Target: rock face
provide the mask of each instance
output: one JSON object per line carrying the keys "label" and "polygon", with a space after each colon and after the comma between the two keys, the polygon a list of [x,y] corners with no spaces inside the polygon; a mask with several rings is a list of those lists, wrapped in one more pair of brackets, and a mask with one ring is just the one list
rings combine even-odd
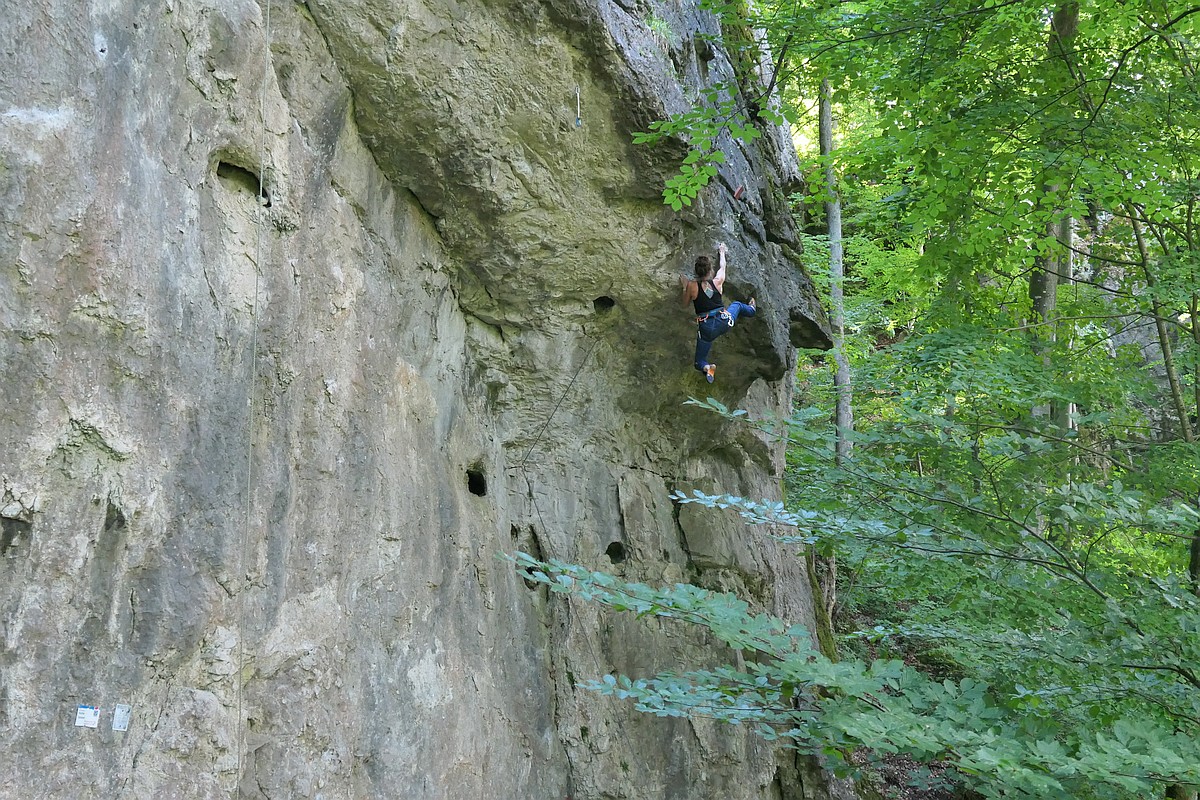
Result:
{"label": "rock face", "polygon": [[[811,798],[765,743],[723,726],[645,717],[574,686],[615,669],[637,674],[720,659],[694,631],[617,617],[530,589],[498,555],[520,549],[655,582],[687,581],[735,590],[792,619],[809,619],[810,590],[794,558],[735,520],[672,505],[670,491],[695,487],[763,497],[778,494],[779,448],[683,402],[692,394],[765,413],[788,408],[795,347],[825,345],[824,320],[806,277],[788,257],[795,240],[781,197],[797,173],[785,136],[772,129],[753,148],[723,141],[729,164],[696,206],[679,216],[662,207],[658,192],[680,149],[633,147],[630,133],[690,103],[702,86],[735,78],[727,56],[698,34],[717,32],[716,21],[686,4],[596,0],[174,0],[76,3],[15,0],[0,23],[0,208],[0,366],[5,396],[0,424],[0,796],[172,798]],[[730,244],[729,296],[758,296],[762,310],[714,346],[720,380],[709,388],[690,367],[694,325],[677,303],[677,274],[720,239]],[[98,728],[76,726],[77,706],[100,707]],[[112,730],[116,704],[131,706],[128,731]]]}

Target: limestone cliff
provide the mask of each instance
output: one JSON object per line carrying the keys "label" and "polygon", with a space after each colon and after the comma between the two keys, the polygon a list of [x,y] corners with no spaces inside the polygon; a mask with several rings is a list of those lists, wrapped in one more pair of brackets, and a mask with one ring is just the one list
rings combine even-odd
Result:
{"label": "limestone cliff", "polygon": [[[656,582],[685,580],[736,590],[791,618],[808,619],[809,589],[793,559],[732,520],[673,507],[669,492],[694,486],[766,497],[778,493],[779,450],[682,403],[693,394],[760,411],[787,409],[795,346],[825,344],[823,315],[798,265],[782,195],[798,178],[785,135],[770,129],[756,148],[722,142],[730,162],[701,202],[680,216],[662,207],[658,194],[680,151],[630,145],[631,133],[691,102],[702,85],[735,78],[727,56],[700,36],[717,25],[690,2],[631,0],[129,0],[14,0],[0,23],[0,208],[0,369],[5,393],[0,428],[0,796],[171,798],[784,798],[802,791],[768,746],[736,730],[649,718],[575,688],[574,682],[612,670],[649,671],[714,658],[697,635],[621,618],[529,589],[497,555],[519,548]],[[689,366],[694,326],[678,305],[676,275],[720,239],[730,244],[729,295],[760,298],[761,314],[718,342],[719,383],[709,388]],[[99,707],[98,728],[75,725],[78,705]],[[112,730],[118,703],[131,709],[128,731]]]}

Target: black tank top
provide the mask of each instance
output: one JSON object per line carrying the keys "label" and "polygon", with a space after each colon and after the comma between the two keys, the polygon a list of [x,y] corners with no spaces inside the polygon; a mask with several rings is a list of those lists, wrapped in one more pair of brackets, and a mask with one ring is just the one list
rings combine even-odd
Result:
{"label": "black tank top", "polygon": [[[698,282],[698,287],[697,295],[693,302],[696,314],[701,315],[713,310],[723,308],[723,301],[721,291],[710,281]],[[711,295],[707,295],[705,291],[711,291]]]}

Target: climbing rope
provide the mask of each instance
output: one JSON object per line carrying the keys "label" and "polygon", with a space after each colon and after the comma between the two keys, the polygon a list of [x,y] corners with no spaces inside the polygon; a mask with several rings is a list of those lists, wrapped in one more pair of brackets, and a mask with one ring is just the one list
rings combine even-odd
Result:
{"label": "climbing rope", "polygon": [[592,343],[579,366],[575,371],[567,387],[559,397],[550,413],[547,417],[518,467],[523,471],[533,451],[541,439],[566,396],[570,392],[599,341],[593,337]]}
{"label": "climbing rope", "polygon": [[[529,499],[541,529],[545,533],[548,529],[538,503],[527,468],[529,459],[545,433],[550,423],[563,402],[574,386],[576,381],[589,360],[596,346],[599,342],[599,338],[593,338],[592,343],[584,357],[572,376],[567,386],[559,396],[550,413],[540,428],[524,457],[517,466],[525,480]],[[598,669],[602,668],[602,663],[590,639],[585,634],[584,639]],[[568,593],[565,597],[568,613],[568,620],[573,597]]]}
{"label": "climbing rope", "polygon": [[526,465],[534,450],[541,440],[554,416],[574,385],[578,377],[587,363],[599,340],[594,337],[592,343],[568,384],[554,405],[550,413],[540,428],[524,457],[517,466],[526,482],[529,497],[542,529],[546,531],[546,526],[536,499]]}
{"label": "climbing rope", "polygon": [[258,344],[258,310],[264,238],[267,222],[264,199],[266,195],[267,138],[266,95],[271,73],[271,0],[265,0],[263,73],[259,99],[261,126],[258,171],[258,197],[256,203],[256,221],[257,229],[253,295],[251,309],[251,349],[247,369],[248,399],[245,498],[244,520],[238,564],[241,586],[237,595],[237,642],[235,684],[237,727],[235,740],[237,749],[235,797],[239,796],[244,764],[245,736],[245,717],[243,706],[245,671],[245,616],[246,596],[252,584],[247,570],[249,542],[252,523],[253,455],[257,393],[256,371]]}

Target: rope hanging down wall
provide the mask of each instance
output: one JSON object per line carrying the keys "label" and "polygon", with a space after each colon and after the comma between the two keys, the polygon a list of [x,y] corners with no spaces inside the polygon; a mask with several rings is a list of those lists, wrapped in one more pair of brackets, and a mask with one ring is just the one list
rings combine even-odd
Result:
{"label": "rope hanging down wall", "polygon": [[271,75],[271,0],[264,0],[263,73],[259,96],[261,126],[258,171],[258,201],[256,205],[256,255],[254,265],[254,288],[251,309],[251,345],[247,373],[248,392],[247,409],[246,462],[244,521],[240,546],[238,568],[241,584],[237,596],[237,615],[236,628],[237,642],[235,684],[237,727],[235,740],[237,751],[235,797],[240,796],[240,786],[244,767],[245,735],[245,717],[243,700],[245,673],[245,632],[246,596],[251,586],[251,577],[248,571],[248,552],[252,526],[253,452],[257,398],[258,308],[265,231],[269,221],[262,199],[266,197],[265,177],[267,165],[267,92]]}
{"label": "rope hanging down wall", "polygon": [[540,510],[537,504],[531,481],[528,474],[527,464],[531,456],[547,430],[550,423],[586,365],[599,341],[597,338],[593,338],[592,343],[581,362],[574,372],[567,386],[561,394],[535,436],[525,455],[516,467],[521,473],[526,483],[529,497],[542,529],[546,531],[546,526]]}

